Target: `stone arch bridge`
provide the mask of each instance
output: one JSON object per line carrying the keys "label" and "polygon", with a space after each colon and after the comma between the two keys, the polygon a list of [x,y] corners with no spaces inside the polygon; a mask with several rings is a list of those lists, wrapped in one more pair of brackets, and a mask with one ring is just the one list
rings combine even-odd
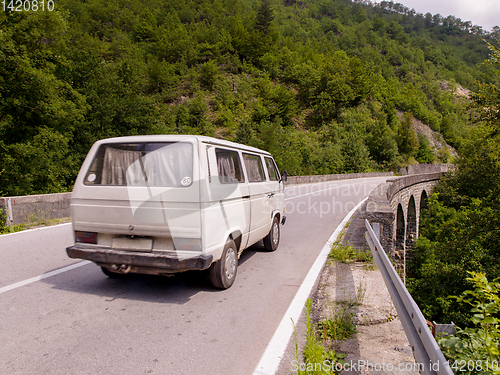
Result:
{"label": "stone arch bridge", "polygon": [[419,222],[420,212],[427,207],[427,201],[433,188],[449,167],[443,167],[441,172],[423,173],[388,179],[386,183],[379,185],[370,195],[366,204],[366,217],[378,235],[382,246],[396,265],[396,269],[404,279],[406,275],[406,263],[411,257],[410,250],[419,233]]}

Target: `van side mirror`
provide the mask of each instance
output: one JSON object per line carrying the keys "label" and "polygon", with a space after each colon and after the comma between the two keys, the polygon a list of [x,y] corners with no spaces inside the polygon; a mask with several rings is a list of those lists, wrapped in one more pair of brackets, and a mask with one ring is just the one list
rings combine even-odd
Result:
{"label": "van side mirror", "polygon": [[287,171],[285,170],[283,170],[281,174],[281,181],[287,181]]}

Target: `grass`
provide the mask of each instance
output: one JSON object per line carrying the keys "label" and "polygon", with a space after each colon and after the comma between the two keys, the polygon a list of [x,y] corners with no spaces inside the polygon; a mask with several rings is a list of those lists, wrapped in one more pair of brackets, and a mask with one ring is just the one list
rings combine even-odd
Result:
{"label": "grass", "polygon": [[343,365],[347,363],[342,359],[345,358],[345,354],[339,353],[334,350],[329,350],[324,347],[323,343],[319,338],[313,321],[311,315],[311,310],[312,302],[309,298],[306,303],[306,309],[305,314],[307,334],[306,335],[306,342],[303,350],[302,359],[299,353],[296,330],[294,326],[294,332],[293,339],[295,351],[295,365],[292,369],[294,374],[303,375],[315,375],[336,374],[335,367],[336,363]]}
{"label": "grass", "polygon": [[371,250],[367,249],[365,239],[365,235],[363,235],[363,246],[362,250],[358,250],[352,246],[345,243],[343,239],[345,232],[349,226],[351,222],[348,222],[341,233],[340,233],[336,242],[332,244],[330,252],[328,258],[331,261],[335,261],[345,263],[364,262],[366,269],[370,270],[377,269],[373,264],[373,260]]}
{"label": "grass", "polygon": [[366,286],[361,280],[356,290],[356,297],[350,300],[335,302],[331,303],[330,306],[329,316],[327,319],[323,320],[318,323],[318,328],[322,339],[328,341],[333,341],[333,347],[336,348],[339,342],[352,337],[357,331],[353,320],[355,313],[355,309],[352,309],[362,304],[366,295]]}
{"label": "grass", "polygon": [[366,296],[366,285],[360,280],[359,286],[357,287],[356,294],[356,305],[362,305]]}
{"label": "grass", "polygon": [[360,251],[349,245],[339,242],[337,242],[332,245],[332,248],[329,254],[329,259],[333,261],[337,261],[345,263],[362,262],[370,262],[372,259],[371,253],[364,251]]}
{"label": "grass", "polygon": [[62,219],[50,219],[30,221],[30,223],[26,224],[22,224],[11,226],[0,226],[0,235],[3,234],[13,233],[41,226],[49,226],[58,224],[68,222],[69,218]]}
{"label": "grass", "polygon": [[334,303],[332,307],[330,317],[319,322],[318,325],[320,336],[323,340],[329,341],[333,341],[333,347],[336,348],[339,342],[351,337],[357,332],[356,327],[353,322],[354,312],[345,305],[337,303]]}
{"label": "grass", "polygon": [[338,351],[338,347],[340,342],[353,336],[357,331],[356,327],[353,321],[355,311],[352,307],[362,304],[366,294],[366,286],[361,281],[356,291],[356,298],[351,301],[334,302],[330,304],[330,308],[329,318],[321,321],[316,325],[311,316],[312,302],[309,298],[306,303],[305,313],[306,327],[306,341],[301,355],[299,348],[297,336],[297,332],[294,325],[293,341],[294,347],[294,355],[295,359],[292,368],[292,372],[299,375],[312,374],[322,375],[340,373],[335,369],[341,369],[346,367],[347,363],[344,359],[346,355]]}

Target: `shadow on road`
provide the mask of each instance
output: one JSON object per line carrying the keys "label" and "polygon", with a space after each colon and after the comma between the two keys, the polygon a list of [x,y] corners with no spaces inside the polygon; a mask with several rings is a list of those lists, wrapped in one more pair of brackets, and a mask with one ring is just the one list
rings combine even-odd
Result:
{"label": "shadow on road", "polygon": [[[41,282],[51,285],[56,289],[74,293],[91,294],[106,298],[110,301],[117,299],[126,299],[156,303],[183,304],[187,302],[195,295],[199,293],[231,293],[232,288],[236,290],[238,280],[238,275],[234,286],[226,291],[214,288],[211,284],[208,275],[208,270],[200,271],[190,271],[174,274],[170,276],[162,276],[135,274],[130,274],[117,278],[111,278],[103,274],[99,266],[92,263],[42,280]],[[244,263],[251,259],[256,253],[265,252],[262,240],[243,252],[239,260],[238,269],[244,268]]]}

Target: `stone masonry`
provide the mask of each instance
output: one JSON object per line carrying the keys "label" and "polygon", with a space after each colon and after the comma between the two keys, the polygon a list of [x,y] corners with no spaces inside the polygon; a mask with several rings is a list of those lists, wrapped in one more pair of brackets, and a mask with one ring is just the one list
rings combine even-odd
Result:
{"label": "stone masonry", "polygon": [[372,226],[378,222],[381,245],[396,264],[396,269],[404,279],[406,267],[406,263],[411,257],[410,249],[418,234],[420,210],[427,205],[427,200],[433,188],[445,172],[434,172],[388,179],[386,183],[378,186],[369,196],[366,207],[366,217]]}

